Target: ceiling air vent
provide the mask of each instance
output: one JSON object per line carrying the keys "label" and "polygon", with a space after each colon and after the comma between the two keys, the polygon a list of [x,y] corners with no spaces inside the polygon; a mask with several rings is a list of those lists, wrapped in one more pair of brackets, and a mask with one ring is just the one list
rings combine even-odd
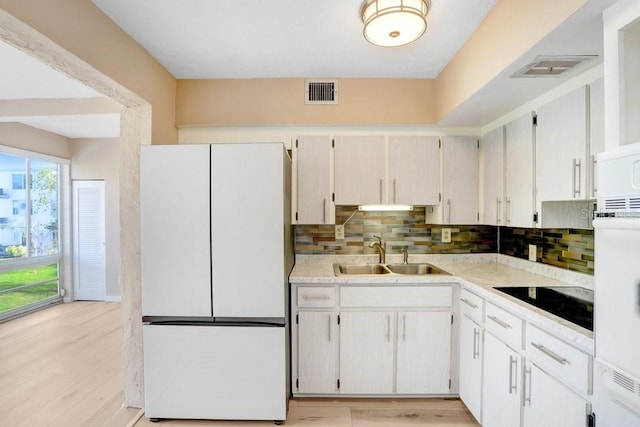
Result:
{"label": "ceiling air vent", "polygon": [[321,80],[313,79],[305,79],[305,104],[312,105],[323,105],[338,104],[338,83],[337,79],[325,79]]}
{"label": "ceiling air vent", "polygon": [[597,58],[597,55],[578,55],[568,56],[564,55],[562,56],[537,56],[534,61],[522,68],[512,75],[512,77],[519,78],[554,77],[562,75],[576,68],[585,63]]}

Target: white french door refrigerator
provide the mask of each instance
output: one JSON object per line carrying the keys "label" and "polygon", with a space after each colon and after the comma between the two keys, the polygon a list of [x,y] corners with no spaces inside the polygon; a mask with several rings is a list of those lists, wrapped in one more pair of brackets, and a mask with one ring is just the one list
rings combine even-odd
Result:
{"label": "white french door refrigerator", "polygon": [[153,420],[167,418],[268,420],[285,421],[289,394],[288,305],[288,276],[293,264],[290,187],[291,161],[283,145],[278,143],[206,144],[141,147],[141,261],[145,403],[145,415]]}
{"label": "white french door refrigerator", "polygon": [[598,217],[593,220],[595,249],[594,277],[595,281],[594,318],[595,362],[594,367],[594,407],[596,415],[596,425],[600,427],[640,427],[640,144],[633,144],[598,155],[599,177]]}

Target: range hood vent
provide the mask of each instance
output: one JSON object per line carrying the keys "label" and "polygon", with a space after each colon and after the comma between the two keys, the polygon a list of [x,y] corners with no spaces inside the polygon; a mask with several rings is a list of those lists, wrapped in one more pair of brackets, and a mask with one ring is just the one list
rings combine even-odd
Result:
{"label": "range hood vent", "polygon": [[305,79],[305,104],[310,105],[325,105],[338,104],[338,79],[325,79],[321,80],[315,79]]}
{"label": "range hood vent", "polygon": [[522,68],[511,76],[517,78],[557,77],[577,68],[582,65],[598,57],[595,55],[574,55],[570,56],[564,55],[562,56],[537,56],[534,61]]}

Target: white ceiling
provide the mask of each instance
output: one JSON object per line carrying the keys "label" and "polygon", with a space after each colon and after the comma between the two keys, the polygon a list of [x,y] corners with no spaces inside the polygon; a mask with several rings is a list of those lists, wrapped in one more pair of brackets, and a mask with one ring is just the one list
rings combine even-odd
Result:
{"label": "white ceiling", "polygon": [[[368,77],[429,78],[436,77],[498,0],[431,0],[432,8],[428,16],[428,30],[422,38],[406,46],[390,48],[375,47],[364,40],[359,16],[360,0],[322,0],[314,2],[295,0],[235,0],[231,1],[199,0],[180,1],[170,0],[91,0],[128,33],[177,78],[320,77]],[[565,81],[570,76],[540,79],[511,79],[511,74],[539,55],[600,55],[591,65],[601,62],[603,53],[601,12],[615,0],[590,0],[583,8],[440,122],[439,125],[474,127],[483,126]],[[0,44],[0,121],[16,121],[72,138],[115,137],[119,136],[119,115],[111,111],[73,115],[61,113],[38,115],[11,114],[3,110],[3,100],[94,98],[101,95],[6,44]]]}
{"label": "white ceiling", "polygon": [[428,26],[425,35],[415,42],[401,47],[389,48],[375,46],[367,42],[362,35],[362,23],[359,12],[363,0],[241,0],[223,1],[201,0],[178,1],[172,0],[93,0],[107,15],[136,40],[170,72],[177,78],[332,77],[385,77],[430,78],[437,76],[477,27],[497,0],[432,0],[427,20]]}
{"label": "white ceiling", "polygon": [[13,114],[5,108],[8,103],[2,101],[32,100],[35,106],[38,100],[56,100],[79,99],[102,97],[98,92],[44,64],[31,56],[5,43],[0,42],[0,101],[0,122],[17,122],[41,129],[71,138],[105,138],[118,137],[120,133],[119,114],[114,112],[107,114],[103,113],[79,114],[76,110],[73,115],[68,115],[62,110],[53,114],[39,115],[26,114],[22,111],[18,114]]}

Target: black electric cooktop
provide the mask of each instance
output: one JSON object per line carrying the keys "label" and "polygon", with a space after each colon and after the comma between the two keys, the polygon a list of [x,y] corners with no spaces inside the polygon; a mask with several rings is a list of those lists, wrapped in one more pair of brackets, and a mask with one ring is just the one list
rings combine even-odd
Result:
{"label": "black electric cooktop", "polygon": [[560,317],[587,329],[593,331],[593,291],[582,287],[495,287],[495,289],[510,295],[516,298]]}

